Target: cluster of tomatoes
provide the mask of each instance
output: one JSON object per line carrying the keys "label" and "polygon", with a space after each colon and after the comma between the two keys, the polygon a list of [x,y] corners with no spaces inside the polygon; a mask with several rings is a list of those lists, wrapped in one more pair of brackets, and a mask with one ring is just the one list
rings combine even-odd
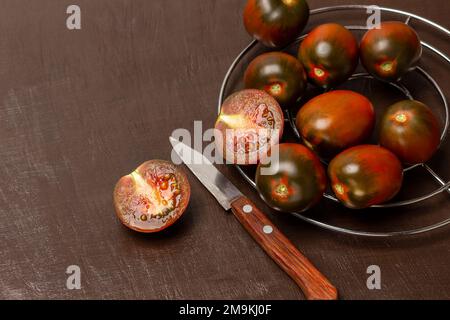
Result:
{"label": "cluster of tomatoes", "polygon": [[[245,89],[235,93],[225,100],[215,127],[220,134],[216,139],[218,149],[228,161],[241,165],[257,165],[256,184],[261,197],[272,207],[280,211],[297,212],[309,209],[321,199],[329,181],[336,196],[346,207],[360,209],[390,201],[399,191],[403,180],[403,166],[426,162],[433,156],[440,143],[440,124],[430,108],[418,101],[409,100],[401,101],[388,108],[381,121],[378,145],[367,144],[367,139],[371,136],[375,126],[375,110],[369,99],[353,91],[332,89],[346,81],[354,72],[360,60],[369,74],[380,80],[390,82],[398,81],[409,71],[415,68],[422,54],[421,42],[416,32],[409,26],[401,22],[384,22],[379,27],[368,31],[359,44],[354,35],[343,26],[335,23],[323,24],[312,30],[300,44],[297,57],[278,51],[263,54],[255,58],[248,66],[244,76]],[[270,48],[282,48],[295,41],[307,23],[309,16],[309,7],[305,0],[249,0],[244,11],[244,23],[247,30],[254,38]],[[298,107],[297,103],[306,91],[308,82],[315,86],[325,89],[325,93],[314,98],[299,108],[295,124],[303,140],[303,144],[279,143],[283,132],[284,121],[282,108]],[[279,153],[268,164],[259,157],[262,149],[266,151],[275,150]],[[262,138],[257,135],[259,128],[271,132]],[[262,174],[268,167],[277,168],[270,174]],[[322,163],[328,163],[328,180],[324,167]]]}

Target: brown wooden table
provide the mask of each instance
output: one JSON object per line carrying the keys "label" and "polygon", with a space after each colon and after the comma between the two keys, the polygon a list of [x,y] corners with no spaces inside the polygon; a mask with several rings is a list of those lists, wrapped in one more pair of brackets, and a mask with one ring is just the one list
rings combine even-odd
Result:
{"label": "brown wooden table", "polygon": [[[70,31],[66,27],[66,7],[74,1],[45,0],[35,1],[2,0],[0,14],[0,238],[0,297],[10,299],[32,298],[103,299],[303,299],[300,290],[262,251],[232,216],[225,214],[213,197],[190,175],[193,197],[185,216],[166,232],[154,235],[140,235],[121,226],[113,211],[112,191],[116,181],[147,159],[170,159],[171,149],[167,138],[175,128],[193,129],[193,120],[202,120],[206,128],[214,123],[220,84],[231,61],[250,40],[241,23],[242,0],[77,0],[82,12],[82,29]],[[450,298],[450,228],[422,236],[403,239],[366,239],[335,234],[307,224],[291,216],[271,212],[233,168],[221,168],[241,190],[265,210],[278,226],[318,267],[338,287],[342,299],[363,299]],[[370,1],[315,0],[310,7],[349,3],[380,4],[421,14],[449,28],[450,4],[445,1],[398,0]],[[379,215],[398,214],[406,224],[413,216],[416,224],[430,223],[450,212],[448,193],[407,209],[390,210]],[[81,267],[81,290],[67,290],[65,270],[70,264]],[[344,216],[343,222],[358,215],[325,201],[309,214],[330,213]],[[382,290],[368,290],[366,269],[369,265],[379,265],[382,273]],[[444,148],[432,163],[449,179],[449,148]],[[430,61],[430,68],[446,82],[443,87],[448,95],[448,68],[442,62]],[[408,181],[417,189],[427,186],[419,172]],[[449,52],[448,39],[441,35],[437,40]],[[375,221],[373,225],[386,227],[386,222]]]}

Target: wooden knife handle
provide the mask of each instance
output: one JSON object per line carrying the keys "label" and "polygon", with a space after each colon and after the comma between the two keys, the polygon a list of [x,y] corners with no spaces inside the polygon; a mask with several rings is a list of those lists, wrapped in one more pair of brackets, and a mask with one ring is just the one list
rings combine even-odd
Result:
{"label": "wooden knife handle", "polygon": [[305,256],[301,254],[298,250],[271,222],[251,201],[244,197],[240,197],[231,204],[232,212],[245,228],[272,259],[296,282],[303,292],[308,300],[336,300],[338,296],[337,290],[312,264]]}

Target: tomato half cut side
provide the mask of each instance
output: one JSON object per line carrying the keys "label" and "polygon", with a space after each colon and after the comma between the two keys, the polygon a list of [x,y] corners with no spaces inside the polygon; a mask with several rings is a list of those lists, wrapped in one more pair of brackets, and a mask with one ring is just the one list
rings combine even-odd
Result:
{"label": "tomato half cut side", "polygon": [[165,229],[177,221],[185,211],[188,205],[190,197],[190,186],[186,175],[180,168],[169,162],[161,160],[150,160],[139,166],[134,172],[121,178],[117,183],[115,187],[113,196],[116,213],[121,222],[130,229],[144,233],[154,233]]}
{"label": "tomato half cut side", "polygon": [[278,143],[282,135],[284,127],[284,118],[283,113],[277,101],[271,96],[264,91],[253,89],[246,89],[233,94],[225,100],[221,108],[221,111],[215,125],[214,137],[215,136],[216,149],[228,163],[243,165],[257,164],[261,158],[268,154],[272,146]]}

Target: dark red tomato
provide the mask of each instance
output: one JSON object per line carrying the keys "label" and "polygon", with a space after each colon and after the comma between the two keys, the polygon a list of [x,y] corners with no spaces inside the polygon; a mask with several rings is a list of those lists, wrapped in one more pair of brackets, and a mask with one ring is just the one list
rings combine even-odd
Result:
{"label": "dark red tomato", "polygon": [[401,187],[403,179],[403,169],[401,164],[397,157],[387,149],[373,145],[361,145],[349,149],[341,153],[332,160],[328,168],[328,173],[332,188],[336,196],[345,206],[355,209],[361,209],[386,202],[392,199],[399,191]]}
{"label": "dark red tomato", "polygon": [[375,113],[371,102],[364,96],[352,91],[342,90],[337,90],[317,96],[302,107],[299,111],[296,118],[296,126],[306,145],[315,151],[322,157],[327,159],[348,148],[364,142],[371,135],[375,122]]}
{"label": "dark red tomato", "polygon": [[302,65],[296,58],[288,54],[280,52],[269,52],[261,55],[255,58],[249,65],[245,73],[244,80],[246,88],[250,88],[264,90],[276,99],[282,107],[288,107],[294,105],[299,97],[304,93],[307,83],[307,79],[306,74]]}
{"label": "dark red tomato", "polygon": [[[256,176],[256,184],[260,195],[265,202],[271,207],[277,210],[287,212],[299,212],[307,210],[319,202],[323,195],[327,184],[326,175],[325,171],[318,157],[312,151],[300,144],[285,143],[279,145],[279,157],[274,157],[270,164],[260,164],[257,169]],[[274,172],[264,172],[263,169],[270,170]]]}
{"label": "dark red tomato", "polygon": [[268,47],[282,47],[286,46],[295,40],[301,33],[308,21],[309,17],[309,8],[306,0],[248,0],[244,12],[244,24],[248,33]]}
{"label": "dark red tomato", "polygon": [[221,108],[221,112],[216,122],[214,135],[217,149],[228,163],[238,164],[242,165],[255,164],[270,151],[271,146],[278,143],[283,132],[284,124],[284,118],[283,113],[277,101],[271,96],[264,91],[253,89],[246,89],[233,94],[225,100]]}
{"label": "dark red tomato", "polygon": [[440,129],[439,122],[429,107],[418,101],[405,100],[397,103],[389,107],[382,120],[380,130],[380,144],[394,153],[406,164],[417,164],[426,162],[431,158],[437,149],[440,143]]}
{"label": "dark red tomato", "polygon": [[187,208],[190,197],[190,186],[186,175],[176,166],[166,161],[158,160],[150,160],[139,166],[135,171],[128,175],[121,178],[116,185],[113,196],[116,213],[122,223],[129,228],[136,231],[144,233],[152,233],[160,231],[168,227],[178,220]]}
{"label": "dark red tomato", "polygon": [[299,59],[303,64],[307,72],[308,77],[313,84],[326,89],[336,86],[345,81],[352,75],[356,68],[358,63],[358,47],[357,40],[351,32],[341,25],[334,23],[327,23],[319,26],[312,30],[302,42],[299,49]]}
{"label": "dark red tomato", "polygon": [[360,47],[362,64],[371,75],[386,81],[397,81],[406,73],[415,67],[422,54],[422,49],[420,40],[416,32],[410,27],[402,22],[385,22],[381,24],[380,29],[373,29],[368,31],[362,39]]}

